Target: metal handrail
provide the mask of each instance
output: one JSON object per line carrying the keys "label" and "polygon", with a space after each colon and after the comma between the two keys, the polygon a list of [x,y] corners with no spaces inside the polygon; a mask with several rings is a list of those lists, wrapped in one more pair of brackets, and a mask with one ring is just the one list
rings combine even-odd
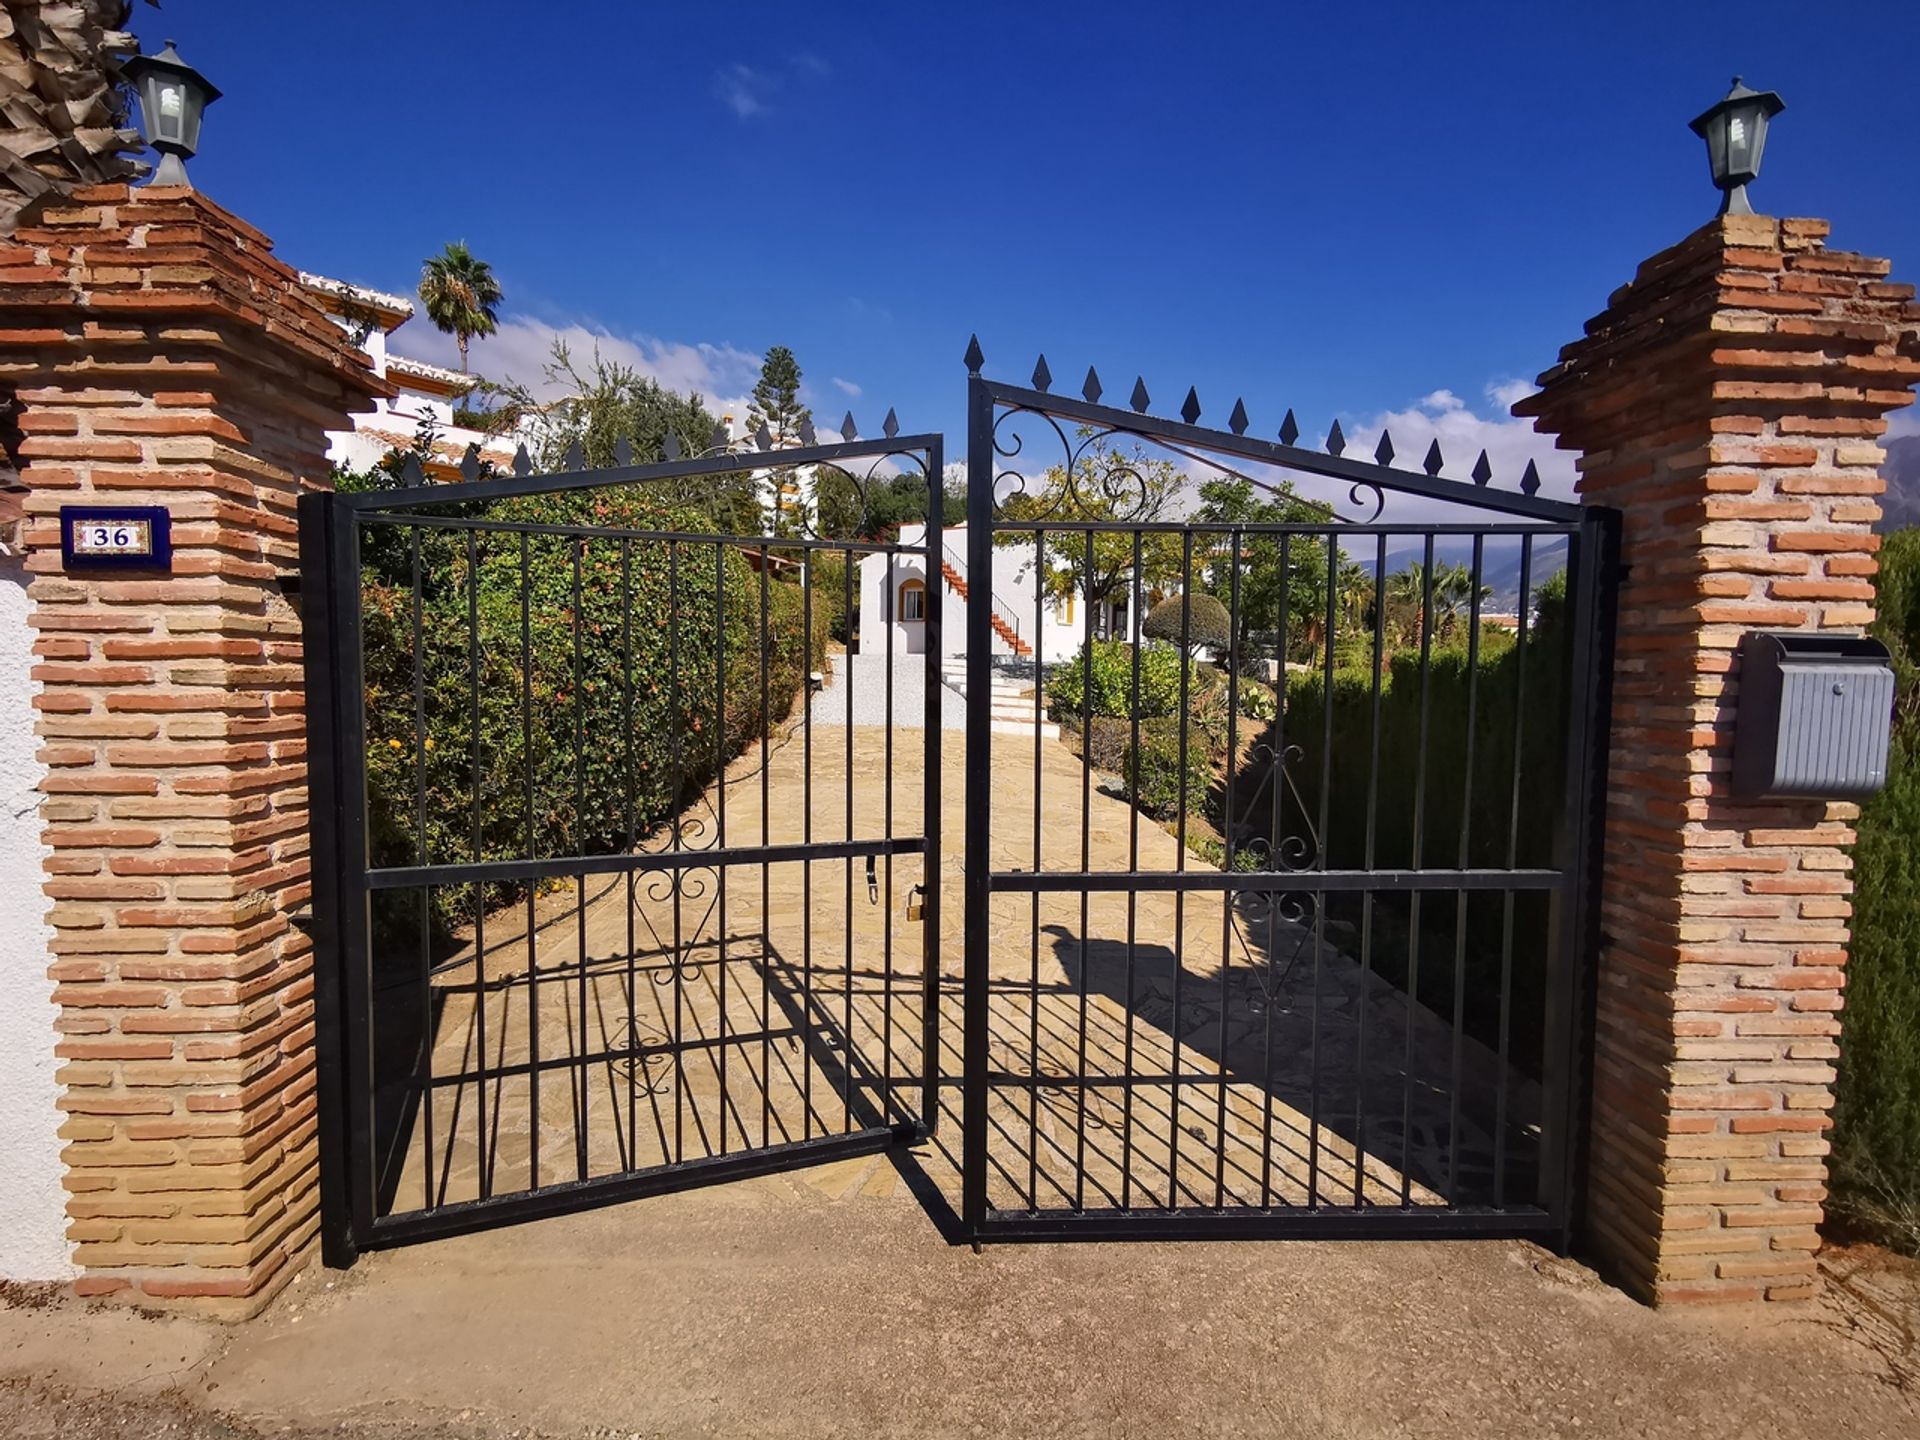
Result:
{"label": "metal handrail", "polygon": [[[1012,630],[1017,638],[1021,633],[1018,610],[995,592],[989,583],[988,592],[992,612],[1000,617]],[[943,560],[950,563],[967,584],[970,591],[977,589],[967,572],[965,561],[947,544],[943,543]]]}

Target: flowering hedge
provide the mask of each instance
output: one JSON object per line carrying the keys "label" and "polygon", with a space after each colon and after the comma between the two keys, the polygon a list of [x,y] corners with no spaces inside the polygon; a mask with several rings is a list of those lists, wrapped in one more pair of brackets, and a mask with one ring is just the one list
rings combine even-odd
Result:
{"label": "flowering hedge", "polygon": [[[371,848],[374,865],[443,864],[612,853],[631,846],[692,800],[723,764],[789,713],[810,669],[823,665],[827,610],[815,603],[812,636],[803,634],[801,589],[789,580],[763,580],[740,543],[542,534],[497,530],[372,526],[364,530],[363,613]],[[698,530],[698,519],[633,489],[514,498],[486,507],[484,520],[661,532]],[[428,902],[438,933],[525,892],[521,885],[437,887]],[[762,707],[762,652],[768,704]]]}

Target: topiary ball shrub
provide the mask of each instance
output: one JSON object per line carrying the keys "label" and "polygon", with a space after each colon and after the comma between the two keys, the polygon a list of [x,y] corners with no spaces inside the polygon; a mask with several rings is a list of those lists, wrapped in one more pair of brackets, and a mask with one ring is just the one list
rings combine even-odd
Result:
{"label": "topiary ball shrub", "polygon": [[[1141,724],[1138,748],[1128,743],[1121,770],[1122,782],[1128,799],[1149,816],[1164,819],[1179,814],[1182,799],[1181,726],[1177,719],[1158,719]],[[1203,809],[1213,777],[1206,746],[1190,736],[1185,759],[1185,801],[1188,811]]]}
{"label": "topiary ball shrub", "polygon": [[1188,596],[1173,596],[1152,607],[1143,623],[1143,633],[1147,638],[1165,641],[1176,646],[1186,645],[1190,653],[1204,647],[1224,652],[1230,647],[1232,633],[1231,618],[1225,606],[1211,594],[1199,593]]}

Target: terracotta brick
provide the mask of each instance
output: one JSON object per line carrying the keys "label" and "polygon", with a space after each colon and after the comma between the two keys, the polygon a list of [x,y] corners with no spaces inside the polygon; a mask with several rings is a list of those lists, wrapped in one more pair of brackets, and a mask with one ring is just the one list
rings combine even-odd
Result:
{"label": "terracotta brick", "polygon": [[[1622,511],[1624,563],[1614,679],[1614,736],[1607,813],[1593,1131],[1592,1240],[1636,1290],[1663,1303],[1801,1298],[1817,1289],[1813,1264],[1845,971],[1852,810],[1804,801],[1745,806],[1727,791],[1730,756],[1723,706],[1741,633],[1755,626],[1845,630],[1871,623],[1883,414],[1912,398],[1902,387],[1920,372],[1920,312],[1906,312],[1907,295],[1877,292],[1886,262],[1825,252],[1826,222],[1728,216],[1646,263],[1515,410],[1582,456],[1582,500]],[[1660,1177],[1659,1187],[1621,1182],[1615,1176]]]}
{"label": "terracotta brick", "polygon": [[[385,387],[253,228],[193,192],[101,186],[48,213],[34,234],[50,263],[24,264],[1,245],[0,345],[22,412],[27,554],[46,780],[41,812],[47,864],[72,1226],[83,1292],[238,1315],[261,1304],[311,1244],[315,1219],[309,943],[285,918],[307,899],[300,641],[276,577],[296,556],[294,505],[303,487],[325,483],[324,434]],[[164,496],[174,515],[175,566],[168,576],[61,573],[56,507],[92,496]]]}

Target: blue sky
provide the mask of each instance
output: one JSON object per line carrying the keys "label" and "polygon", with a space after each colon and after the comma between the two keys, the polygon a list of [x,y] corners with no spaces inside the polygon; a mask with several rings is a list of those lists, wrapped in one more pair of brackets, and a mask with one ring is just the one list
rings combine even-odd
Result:
{"label": "blue sky", "polygon": [[[1920,58],[1920,6],[1909,0],[1852,0],[1831,9],[1767,0],[1592,4],[728,4],[262,4],[255,0],[172,0],[134,20],[150,50],[167,35],[227,93],[209,113],[194,178],[202,190],[268,231],[290,263],[384,289],[411,292],[422,257],[460,237],[496,266],[512,323],[499,341],[475,345],[475,368],[531,380],[549,332],[575,326],[678,386],[742,396],[765,346],[791,345],[823,419],[850,405],[870,434],[892,404],[908,429],[943,428],[962,449],[964,344],[977,329],[993,372],[1023,379],[1041,349],[1067,389],[1095,362],[1115,395],[1140,371],[1165,414],[1193,383],[1217,422],[1243,394],[1258,432],[1271,434],[1289,405],[1314,435],[1336,415],[1360,430],[1396,414],[1395,438],[1434,420],[1497,449],[1527,445],[1489,390],[1536,375],[1642,258],[1711,218],[1717,199],[1688,119],[1723,94],[1733,72],[1786,98],[1753,199],[1763,212],[1830,216],[1836,244],[1895,257],[1897,275],[1920,276],[1920,128],[1912,95]],[[453,347],[417,319],[395,337],[396,349],[446,360]]]}

